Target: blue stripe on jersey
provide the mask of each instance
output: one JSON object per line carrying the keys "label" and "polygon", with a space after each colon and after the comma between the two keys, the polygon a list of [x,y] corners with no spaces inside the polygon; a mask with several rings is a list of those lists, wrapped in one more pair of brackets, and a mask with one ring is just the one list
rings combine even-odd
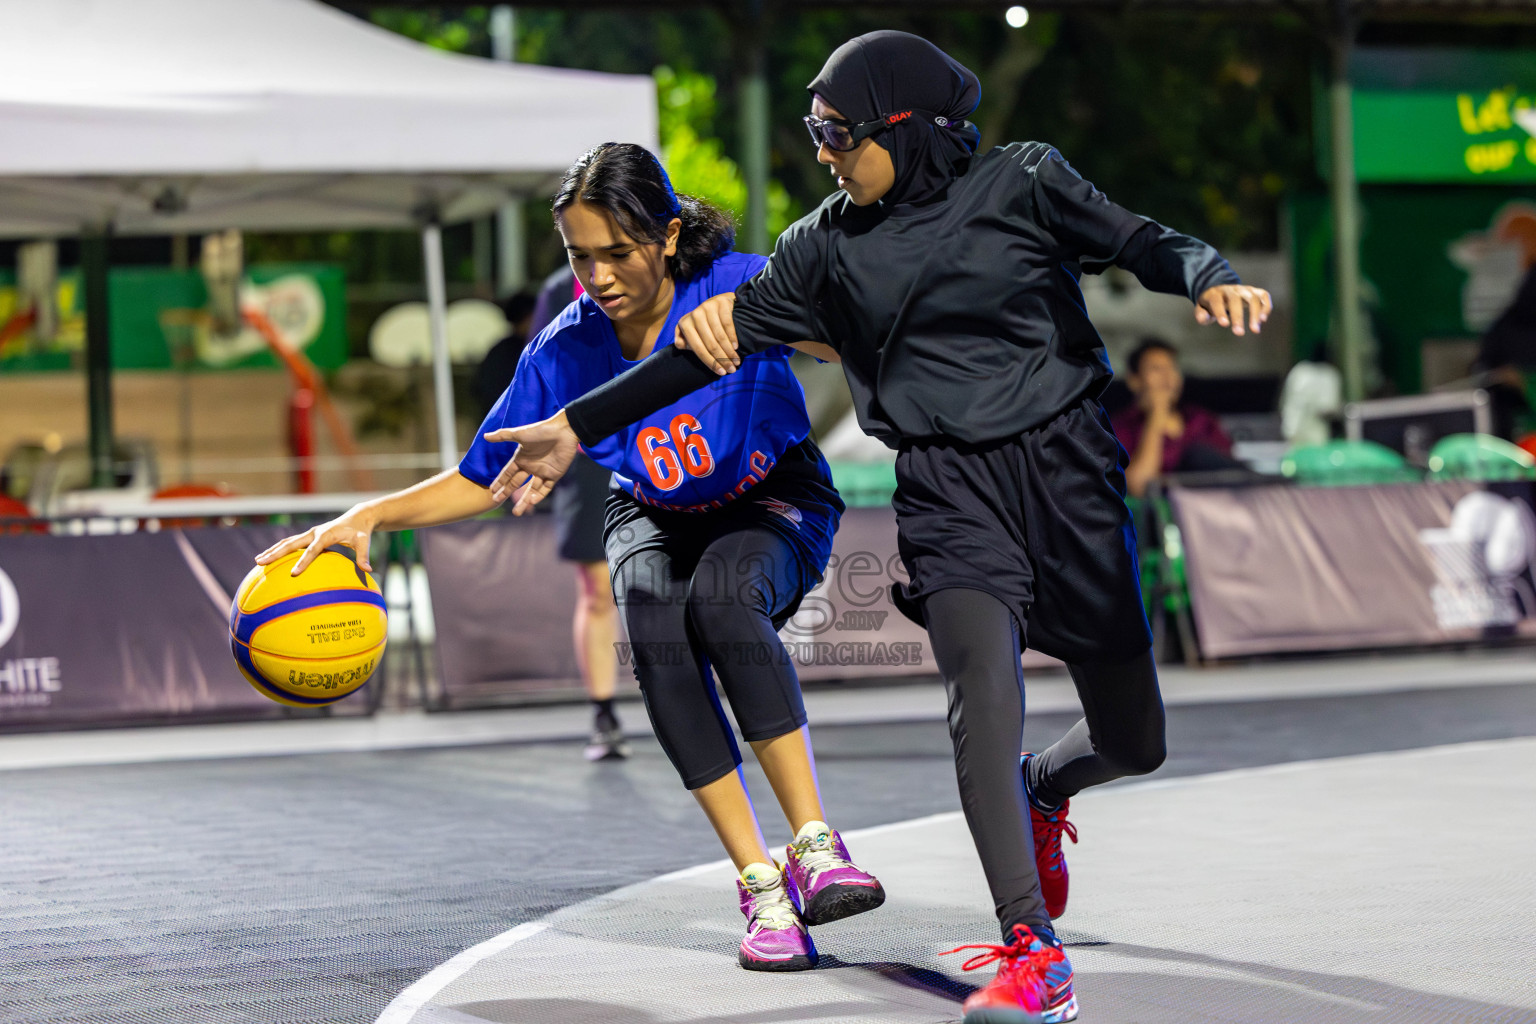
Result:
{"label": "blue stripe on jersey", "polygon": [[[700,510],[725,504],[763,478],[783,453],[810,434],[803,390],[789,367],[790,348],[781,346],[745,359],[737,371],[585,450],[595,461],[614,472],[616,481],[640,502],[664,508]],[[489,414],[459,468],[464,477],[488,487],[510,457],[515,445],[485,441],[485,432],[547,419],[569,402],[638,364],[624,358],[610,320],[585,294],[562,312],[524,351],[512,383]],[[767,260],[751,254],[729,253],[715,261],[708,270],[679,286],[657,345],[671,344],[677,322],[710,296],[732,291],[757,273]]]}

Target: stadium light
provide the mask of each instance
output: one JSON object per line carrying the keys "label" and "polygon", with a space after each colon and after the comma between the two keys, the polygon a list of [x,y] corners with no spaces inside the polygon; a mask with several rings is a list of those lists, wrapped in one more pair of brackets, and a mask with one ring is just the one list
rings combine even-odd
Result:
{"label": "stadium light", "polygon": [[1016,29],[1023,28],[1029,21],[1029,11],[1023,6],[1010,6],[1005,13],[1005,19],[1008,25]]}

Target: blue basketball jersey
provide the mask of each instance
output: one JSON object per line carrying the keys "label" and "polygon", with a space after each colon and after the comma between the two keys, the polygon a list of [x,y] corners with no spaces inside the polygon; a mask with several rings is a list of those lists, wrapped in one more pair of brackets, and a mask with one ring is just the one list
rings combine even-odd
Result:
{"label": "blue basketball jersey", "polygon": [[[744,359],[738,370],[584,450],[597,463],[613,471],[617,483],[642,503],[672,510],[698,511],[722,506],[764,478],[782,454],[810,434],[803,390],[789,367],[790,347],[776,346]],[[513,381],[486,418],[459,468],[465,477],[487,487],[510,459],[515,444],[487,442],[483,434],[498,429],[532,423],[551,417],[568,403],[639,364],[624,358],[611,322],[590,297],[583,294],[550,323],[523,351]],[[692,280],[680,285],[656,345],[671,345],[678,320],[709,297],[734,290],[764,267],[765,257],[729,252]]]}

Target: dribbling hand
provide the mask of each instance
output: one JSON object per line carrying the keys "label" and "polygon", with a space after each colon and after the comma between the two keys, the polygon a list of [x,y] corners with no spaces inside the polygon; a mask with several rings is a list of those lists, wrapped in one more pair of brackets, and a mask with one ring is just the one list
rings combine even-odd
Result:
{"label": "dribbling hand", "polygon": [[375,524],[370,516],[361,508],[354,508],[338,518],[281,540],[256,556],[255,561],[258,565],[269,565],[296,550],[305,549],[291,571],[291,576],[298,576],[325,550],[334,545],[342,545],[352,548],[356,555],[357,565],[365,571],[372,572],[369,556],[370,541]]}
{"label": "dribbling hand", "polygon": [[1198,299],[1195,314],[1198,323],[1204,326],[1213,322],[1230,329],[1235,336],[1245,335],[1245,325],[1257,334],[1273,309],[1271,294],[1265,289],[1243,285],[1219,285],[1203,291]]}
{"label": "dribbling hand", "polygon": [[503,428],[484,434],[485,439],[494,442],[516,442],[518,446],[512,457],[490,486],[491,497],[501,503],[522,487],[513,510],[514,515],[523,516],[541,502],[566,473],[579,450],[579,441],[562,411],[555,416],[537,423],[511,428]]}
{"label": "dribbling hand", "polygon": [[731,292],[713,296],[682,317],[677,326],[675,347],[688,350],[718,374],[724,375],[735,371],[741,365],[733,319],[735,295]]}

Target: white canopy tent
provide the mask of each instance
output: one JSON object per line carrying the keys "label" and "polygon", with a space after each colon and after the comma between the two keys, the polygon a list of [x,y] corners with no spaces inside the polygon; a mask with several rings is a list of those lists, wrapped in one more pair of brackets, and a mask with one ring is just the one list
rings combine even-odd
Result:
{"label": "white canopy tent", "polygon": [[440,224],[487,215],[512,198],[548,192],[574,157],[596,143],[618,139],[657,148],[656,97],[651,79],[502,63],[437,51],[310,0],[0,0],[0,238],[39,238],[109,230],[121,234],[196,233],[220,229],[293,230],[415,227],[422,231],[433,339],[440,449],[446,467],[457,460],[444,316]]}

